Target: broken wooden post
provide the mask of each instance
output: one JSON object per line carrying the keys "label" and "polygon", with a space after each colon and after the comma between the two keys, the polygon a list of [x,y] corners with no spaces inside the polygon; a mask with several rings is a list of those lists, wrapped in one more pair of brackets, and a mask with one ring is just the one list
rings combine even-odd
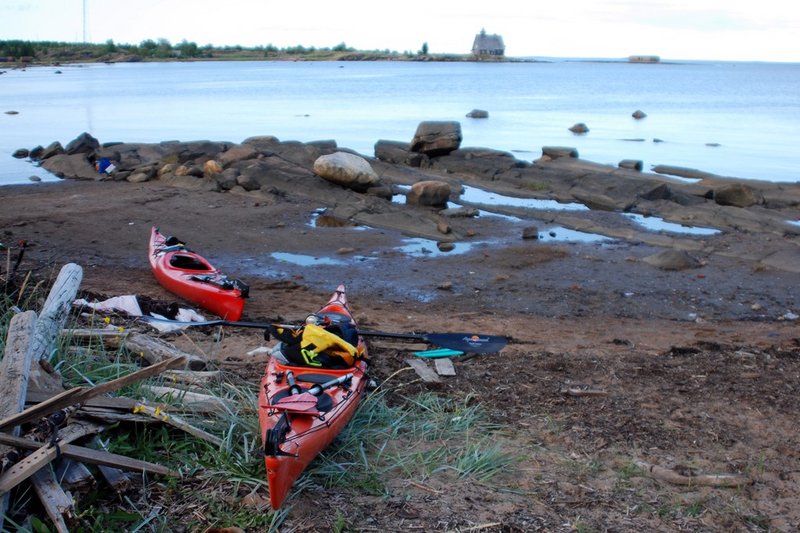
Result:
{"label": "broken wooden post", "polygon": [[75,298],[82,279],[83,270],[78,264],[69,263],[63,266],[49,293],[36,324],[36,332],[32,340],[33,359],[36,363],[32,369],[30,379],[33,388],[48,391],[57,391],[63,389],[60,378],[47,373],[38,363],[49,358],[56,345],[59,333],[66,323],[73,302]]}
{"label": "broken wooden post", "polygon": [[[32,346],[30,341],[34,334],[37,320],[36,313],[31,310],[14,316],[10,320],[3,359],[0,364],[0,419],[20,413],[24,410],[27,393],[27,389],[33,356]],[[3,529],[4,518],[9,502],[7,495],[3,495],[0,499],[0,530]],[[0,445],[0,457],[11,450],[7,446]],[[19,425],[11,427],[11,434],[19,437]]]}

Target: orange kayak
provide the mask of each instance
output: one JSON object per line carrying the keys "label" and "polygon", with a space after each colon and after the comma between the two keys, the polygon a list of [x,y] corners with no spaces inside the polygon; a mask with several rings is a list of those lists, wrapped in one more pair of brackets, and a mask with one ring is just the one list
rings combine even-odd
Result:
{"label": "orange kayak", "polygon": [[300,365],[280,361],[274,356],[270,358],[261,382],[258,404],[260,426],[263,440],[271,506],[276,510],[282,505],[295,481],[316,456],[335,439],[355,413],[366,385],[366,346],[362,337],[357,334],[356,325],[348,306],[344,286],[340,285],[325,306],[313,315],[329,324],[334,324],[334,331],[356,348],[359,354],[352,366],[341,368],[326,368]]}
{"label": "orange kayak", "polygon": [[205,258],[190,250],[178,239],[162,235],[157,228],[153,226],[149,246],[149,259],[153,273],[161,285],[171,292],[227,320],[236,321],[240,319],[249,290],[247,285],[238,280],[229,278],[212,266]]}

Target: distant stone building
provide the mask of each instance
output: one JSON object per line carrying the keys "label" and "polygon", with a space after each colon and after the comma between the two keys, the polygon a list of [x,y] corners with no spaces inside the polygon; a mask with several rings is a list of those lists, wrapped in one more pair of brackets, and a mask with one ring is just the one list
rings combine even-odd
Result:
{"label": "distant stone building", "polygon": [[503,56],[504,54],[505,48],[502,37],[496,34],[487,34],[484,28],[480,33],[475,36],[474,42],[472,48],[472,54],[475,56]]}

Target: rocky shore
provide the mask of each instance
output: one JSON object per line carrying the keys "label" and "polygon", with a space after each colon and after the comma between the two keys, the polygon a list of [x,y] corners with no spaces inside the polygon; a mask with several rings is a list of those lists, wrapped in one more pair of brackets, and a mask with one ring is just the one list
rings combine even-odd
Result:
{"label": "rocky shore", "polygon": [[[101,143],[85,133],[66,145],[26,148],[19,155],[66,179],[60,182],[0,187],[0,240],[14,257],[18,240],[28,243],[20,270],[43,280],[68,261],[84,266],[83,290],[87,299],[135,294],[160,302],[175,301],[150,274],[145,250],[151,225],[178,236],[224,271],[251,285],[244,319],[300,321],[342,282],[361,326],[388,331],[477,331],[510,336],[510,344],[498,354],[452,359],[457,373],[434,384],[422,383],[408,371],[409,346],[375,340],[370,343],[371,373],[394,403],[431,391],[464,407],[480,406],[500,429],[502,447],[521,459],[490,484],[442,471],[411,477],[394,471],[378,493],[357,486],[321,487],[312,480],[294,499],[283,524],[288,529],[331,530],[340,516],[357,530],[400,530],[573,531],[579,528],[671,531],[796,530],[800,520],[797,431],[798,358],[800,186],[713,176],[689,169],[661,168],[665,175],[584,162],[571,147],[545,147],[543,159],[530,164],[498,150],[462,147],[458,123],[422,123],[409,142],[379,140],[373,157],[357,154],[330,141],[302,143],[257,136],[240,142]],[[186,351],[204,354],[236,381],[257,386],[264,364],[246,354],[264,343],[260,333],[232,330],[223,334],[177,337]],[[736,488],[696,485],[694,474],[735,475],[746,484]],[[241,497],[226,494],[225,508],[247,505]]]}
{"label": "rocky shore", "polygon": [[[749,261],[755,269],[768,267],[790,272],[800,272],[800,184],[776,183],[717,176],[691,169],[661,166],[655,169],[663,174],[644,173],[622,161],[619,169],[579,159],[577,150],[567,147],[543,147],[543,157],[532,164],[515,159],[512,154],[492,149],[462,147],[459,122],[422,122],[410,142],[379,140],[372,158],[338,147],[334,140],[307,143],[283,142],[271,136],[249,138],[240,143],[204,141],[143,144],[112,142],[102,144],[89,134],[82,134],[64,147],[59,143],[18,150],[15,157],[27,157],[62,179],[138,182],[153,182],[189,190],[240,194],[270,205],[295,197],[310,201],[340,223],[392,229],[409,235],[446,243],[460,242],[471,236],[461,221],[476,218],[480,210],[513,217],[543,220],[568,229],[631,243],[642,243],[681,252],[669,254],[669,263],[653,260],[658,267],[671,268],[696,265],[686,254],[729,256]],[[515,207],[502,201],[473,202],[460,198],[465,185],[502,195],[586,206],[587,210],[540,207]],[[699,239],[681,231],[650,231],[621,213],[652,217],[683,226],[719,230],[715,238]],[[733,246],[731,235],[744,235],[760,244],[756,247]],[[525,237],[539,237],[535,226],[527,228]],[[446,209],[448,201],[460,205],[455,209]]]}

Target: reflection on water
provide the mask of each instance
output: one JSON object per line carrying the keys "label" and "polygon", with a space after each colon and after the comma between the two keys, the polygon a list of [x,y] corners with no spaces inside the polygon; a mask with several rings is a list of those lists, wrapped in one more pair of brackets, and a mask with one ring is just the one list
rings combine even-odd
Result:
{"label": "reflection on water", "polygon": [[308,255],[283,252],[274,252],[269,255],[279,261],[286,262],[301,266],[328,265],[334,266],[337,265],[343,265],[347,263],[341,260],[324,257],[317,257]]}
{"label": "reflection on water", "polygon": [[452,243],[452,249],[445,245],[443,250],[439,248],[439,243],[432,240],[421,238],[404,239],[404,244],[396,249],[413,257],[430,257],[441,256],[444,254],[456,255],[468,252],[476,245],[481,243],[475,242],[464,243],[466,242]]}
{"label": "reflection on water", "polygon": [[463,202],[477,204],[514,207],[542,210],[581,211],[590,209],[581,203],[561,203],[554,200],[548,200],[512,197],[492,192],[469,186],[463,186],[463,191],[460,198]]}
{"label": "reflection on water", "polygon": [[712,228],[689,226],[668,222],[658,217],[652,216],[644,216],[639,214],[629,213],[623,213],[623,216],[627,217],[648,230],[656,232],[662,231],[664,232],[703,236],[719,234],[720,230]]}
{"label": "reflection on water", "polygon": [[599,243],[613,241],[614,239],[607,236],[579,231],[561,227],[553,227],[539,233],[539,240],[546,242],[570,242],[593,243]]}
{"label": "reflection on water", "polygon": [[307,225],[311,227],[326,227],[339,228],[343,227],[355,229],[366,229],[353,222],[341,218],[326,214],[327,212],[327,208],[318,208],[313,212]]}

